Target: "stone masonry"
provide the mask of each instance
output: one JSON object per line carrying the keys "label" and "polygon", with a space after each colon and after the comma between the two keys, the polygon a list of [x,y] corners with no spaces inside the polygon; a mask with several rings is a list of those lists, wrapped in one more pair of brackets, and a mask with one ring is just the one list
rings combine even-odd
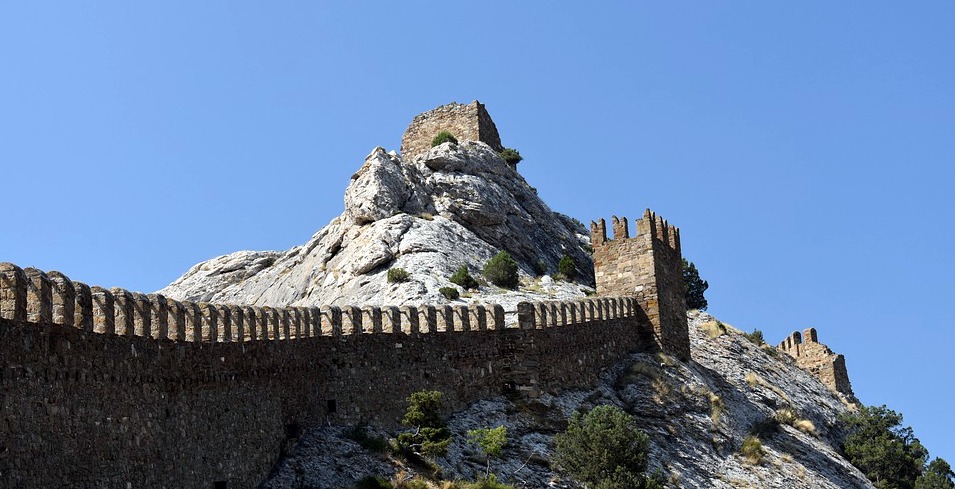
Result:
{"label": "stone masonry", "polygon": [[114,288],[89,287],[60,274],[0,262],[0,487],[203,487],[254,488],[267,476],[283,449],[306,427],[319,424],[349,425],[363,421],[387,428],[397,426],[410,393],[423,389],[443,391],[452,410],[477,400],[510,392],[533,398],[541,393],[591,385],[601,372],[629,353],[649,348],[636,332],[645,316],[632,296],[518,304],[518,327],[507,327],[501,305],[370,307],[255,307],[175,301],[156,294],[145,295]]}
{"label": "stone masonry", "polygon": [[778,349],[788,354],[796,360],[799,366],[815,375],[819,380],[833,390],[854,398],[843,354],[836,354],[826,345],[819,342],[815,328],[806,328],[801,336],[799,332],[794,332],[778,345]]}
{"label": "stone masonry", "polygon": [[641,219],[636,222],[636,236],[630,237],[627,218],[612,217],[613,239],[607,239],[606,224],[603,219],[591,223],[591,240],[594,250],[595,275],[598,295],[616,294],[636,298],[647,317],[646,323],[651,329],[640,331],[663,351],[672,354],[685,361],[690,359],[689,337],[682,274],[682,261],[679,230],[647,209]]}
{"label": "stone masonry", "polygon": [[487,111],[484,105],[475,100],[469,104],[459,104],[454,102],[417,115],[406,130],[402,138],[401,155],[409,161],[419,154],[426,153],[431,147],[431,141],[440,131],[448,131],[460,141],[467,140],[484,142],[497,152],[503,151],[503,147],[496,126]]}

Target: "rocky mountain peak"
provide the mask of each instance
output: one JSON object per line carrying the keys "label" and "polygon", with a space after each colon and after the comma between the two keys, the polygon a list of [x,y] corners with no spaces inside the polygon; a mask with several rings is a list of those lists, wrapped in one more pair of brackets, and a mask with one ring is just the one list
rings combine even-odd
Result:
{"label": "rocky mountain peak", "polygon": [[[195,266],[159,293],[175,299],[276,306],[329,304],[394,305],[446,302],[438,289],[453,285],[447,279],[463,264],[476,276],[485,262],[500,251],[506,250],[520,263],[522,283],[555,298],[580,296],[586,287],[592,287],[593,263],[584,247],[590,240],[580,223],[552,211],[512,165],[507,164],[493,147],[480,140],[459,139],[459,143],[443,143],[413,157],[375,147],[352,177],[344,193],[345,210],[304,244],[287,251],[241,252],[221,256]],[[566,254],[575,260],[584,284],[557,283],[547,278],[539,285],[534,268],[556,273],[559,260]],[[532,292],[505,291],[489,285],[462,301],[498,302],[509,308]],[[410,272],[410,280],[399,284],[387,283],[387,271],[397,266]],[[474,118],[474,127],[491,124]]]}

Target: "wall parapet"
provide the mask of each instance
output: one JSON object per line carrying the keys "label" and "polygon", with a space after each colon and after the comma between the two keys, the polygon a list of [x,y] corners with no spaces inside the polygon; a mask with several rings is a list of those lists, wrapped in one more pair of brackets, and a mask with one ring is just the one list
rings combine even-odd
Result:
{"label": "wall parapet", "polygon": [[[234,343],[268,340],[290,340],[316,337],[367,334],[409,334],[501,330],[508,328],[503,307],[497,304],[394,306],[341,306],[285,307],[281,308],[179,301],[156,294],[142,294],[115,287],[108,289],[73,281],[57,270],[47,273],[32,268],[22,269],[11,263],[0,263],[0,318],[72,327],[96,333],[143,337],[177,342]],[[539,329],[580,324],[601,320],[634,317],[639,306],[632,297],[602,297],[567,301],[523,302],[518,305],[518,328]]]}
{"label": "wall parapet", "polygon": [[[256,487],[272,468],[290,431],[317,424],[347,425],[365,421],[384,427],[396,426],[406,408],[404,400],[418,389],[444,391],[450,409],[460,409],[479,399],[515,392],[530,397],[590,385],[624,356],[649,346],[637,332],[644,319],[635,298],[596,297],[572,301],[523,302],[518,305],[517,324],[506,323],[502,305],[433,305],[390,307],[262,307],[181,301],[74,282],[62,274],[0,263],[0,380],[0,418],[8,422],[0,432],[0,445],[9,449],[0,460],[0,487],[156,487],[164,485],[205,488],[226,480],[229,487]],[[203,457],[182,458],[181,453],[203,453]]]}

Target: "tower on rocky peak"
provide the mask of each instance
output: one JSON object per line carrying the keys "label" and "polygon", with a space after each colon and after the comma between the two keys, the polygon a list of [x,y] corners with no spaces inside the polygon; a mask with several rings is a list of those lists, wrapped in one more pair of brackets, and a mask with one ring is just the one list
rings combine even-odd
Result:
{"label": "tower on rocky peak", "polygon": [[476,100],[468,104],[461,104],[453,102],[415,116],[403,135],[400,152],[407,162],[416,156],[426,152],[431,148],[431,140],[442,131],[448,131],[460,141],[467,140],[484,142],[497,152],[503,151],[503,147],[496,127],[484,105]]}

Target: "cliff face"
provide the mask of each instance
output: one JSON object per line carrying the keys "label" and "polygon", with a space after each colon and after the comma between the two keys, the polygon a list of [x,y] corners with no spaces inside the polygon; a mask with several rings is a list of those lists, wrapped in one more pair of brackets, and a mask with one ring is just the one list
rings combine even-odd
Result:
{"label": "cliff face", "polygon": [[[593,263],[581,246],[590,242],[585,230],[571,220],[550,210],[520,174],[484,142],[463,141],[459,144],[444,143],[410,161],[377,147],[353,176],[345,192],[345,211],[304,244],[287,251],[238,252],[201,263],[158,293],[175,299],[269,306],[340,305],[396,305],[444,302],[438,288],[454,285],[447,280],[463,264],[477,277],[483,264],[500,250],[507,250],[520,264],[522,281],[553,298],[583,296],[582,285],[535,280],[534,263],[542,262],[549,273],[556,273],[557,263],[565,253],[575,259],[584,285],[592,287]],[[504,291],[492,286],[482,286],[479,293],[463,301],[485,300],[511,306],[530,297],[525,293]],[[411,272],[409,281],[397,284],[387,283],[387,270],[397,266]]]}
{"label": "cliff face", "polygon": [[[633,414],[650,438],[650,471],[660,469],[669,481],[667,488],[873,488],[863,475],[839,454],[836,416],[850,407],[848,399],[829,389],[786,354],[753,343],[731,327],[719,330],[713,317],[703,313],[689,313],[692,360],[686,364],[669,357],[645,353],[634,354],[602,373],[600,382],[591,389],[547,393],[536,399],[513,400],[501,397],[480,401],[449,417],[453,440],[448,455],[437,460],[445,479],[475,479],[484,474],[484,459],[475,445],[467,443],[467,430],[506,425],[508,442],[501,458],[492,462],[491,470],[502,480],[518,487],[582,487],[551,466],[553,435],[563,429],[572,410],[587,410],[601,404],[614,404]],[[392,477],[401,469],[409,476],[415,470],[398,466],[393,459],[363,449],[348,437],[348,428],[316,428],[306,432],[264,485],[268,488],[293,487],[349,487],[366,475]],[[752,433],[760,439],[765,453],[759,462],[749,461],[739,453],[743,440]],[[373,435],[386,437],[391,434],[371,428]]]}

